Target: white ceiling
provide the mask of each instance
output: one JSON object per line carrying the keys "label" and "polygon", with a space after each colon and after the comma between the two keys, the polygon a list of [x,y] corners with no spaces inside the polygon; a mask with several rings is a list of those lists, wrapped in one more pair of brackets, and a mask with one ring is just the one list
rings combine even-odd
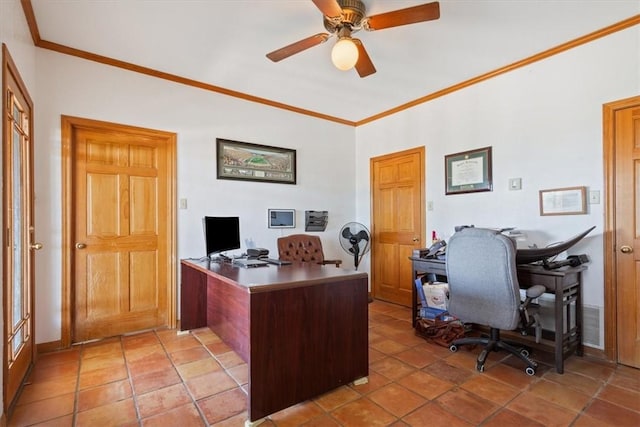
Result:
{"label": "white ceiling", "polygon": [[[373,75],[361,79],[354,70],[342,72],[332,66],[329,53],[336,38],[277,63],[267,60],[264,54],[324,30],[321,13],[310,0],[31,0],[41,39],[285,104],[352,121],[359,121],[490,71],[497,69],[631,17],[640,13],[640,0],[440,0],[440,20],[369,32],[361,31],[356,35],[364,44],[377,70]],[[429,0],[363,0],[370,15],[422,4]]]}

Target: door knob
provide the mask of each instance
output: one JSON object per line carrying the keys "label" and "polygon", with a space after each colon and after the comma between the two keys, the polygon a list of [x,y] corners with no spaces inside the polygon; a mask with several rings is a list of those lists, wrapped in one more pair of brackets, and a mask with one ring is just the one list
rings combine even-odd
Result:
{"label": "door knob", "polygon": [[627,245],[623,245],[622,247],[621,245],[620,251],[625,254],[628,254],[633,252],[633,248],[632,247]]}
{"label": "door knob", "polygon": [[82,243],[76,243],[75,247],[78,249],[82,249],[86,248],[86,244]]}
{"label": "door knob", "polygon": [[417,242],[421,240],[420,239],[419,237],[414,237],[413,240],[413,242]]}
{"label": "door knob", "polygon": [[39,243],[32,243],[34,244],[30,244],[30,249],[37,250],[39,250],[43,248],[43,244]]}

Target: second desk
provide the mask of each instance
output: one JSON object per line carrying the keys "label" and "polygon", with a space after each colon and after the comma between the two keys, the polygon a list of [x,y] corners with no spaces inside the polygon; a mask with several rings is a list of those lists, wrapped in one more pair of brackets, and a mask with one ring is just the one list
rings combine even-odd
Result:
{"label": "second desk", "polygon": [[[582,279],[582,273],[587,266],[567,267],[552,270],[548,270],[536,265],[526,264],[517,266],[517,274],[520,287],[525,289],[534,285],[542,285],[546,288],[546,292],[554,295],[554,323],[555,327],[553,332],[543,331],[543,337],[550,337],[553,342],[555,365],[557,373],[564,373],[564,360],[573,353],[582,356],[583,352],[582,335],[582,297],[581,293]],[[446,261],[442,260],[411,257],[414,279],[426,274],[434,274],[446,281]],[[416,288],[412,286],[412,323],[414,328],[418,313]]]}

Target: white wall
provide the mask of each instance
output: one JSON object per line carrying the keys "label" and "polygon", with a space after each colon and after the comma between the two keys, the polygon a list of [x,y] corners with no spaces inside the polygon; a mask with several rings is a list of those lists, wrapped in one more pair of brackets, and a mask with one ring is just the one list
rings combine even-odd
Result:
{"label": "white wall", "polygon": [[[433,201],[434,209],[427,212],[428,246],[432,229],[446,239],[453,233],[455,225],[466,224],[488,227],[516,227],[527,234],[527,240],[518,243],[523,247],[535,243],[540,247],[569,238],[594,225],[598,228],[568,252],[575,254],[587,253],[592,260],[584,277],[584,304],[603,309],[603,204],[588,206],[588,214],[567,216],[539,216],[538,190],[582,185],[600,192],[603,202],[602,105],[608,102],[638,95],[640,91],[640,29],[635,27],[626,30],[400,113],[358,128],[356,132],[357,206],[358,220],[370,224],[369,158],[418,146],[426,146],[426,201]],[[493,146],[493,192],[445,196],[444,155],[486,146]],[[522,178],[522,191],[508,191],[508,178]],[[601,320],[599,343],[603,343],[603,324]]]}
{"label": "white wall", "polygon": [[[36,120],[38,139],[35,162],[36,172],[36,219],[38,239],[46,246],[38,255],[37,276],[37,342],[48,342],[60,339],[61,277],[61,143],[60,115],[68,115],[174,132],[178,135],[178,165],[177,199],[187,199],[187,210],[178,210],[178,258],[200,257],[205,254],[202,217],[206,215],[238,215],[241,219],[241,237],[277,255],[276,240],[279,236],[304,231],[304,210],[329,210],[329,227],[321,235],[327,256],[331,258],[343,256],[337,236],[342,224],[355,217],[354,184],[354,144],[355,132],[353,128],[276,109],[47,51],[39,50],[37,58],[39,67],[37,82],[39,90]],[[247,142],[297,149],[297,185],[216,180],[215,141],[217,137]],[[297,229],[268,229],[267,224],[267,208],[291,208],[297,210]]]}
{"label": "white wall", "polygon": [[0,3],[0,43],[6,44],[23,80],[28,88],[31,97],[35,98],[35,76],[36,70],[35,63],[36,59],[35,54],[36,49],[33,43],[20,2],[17,0],[2,0]]}

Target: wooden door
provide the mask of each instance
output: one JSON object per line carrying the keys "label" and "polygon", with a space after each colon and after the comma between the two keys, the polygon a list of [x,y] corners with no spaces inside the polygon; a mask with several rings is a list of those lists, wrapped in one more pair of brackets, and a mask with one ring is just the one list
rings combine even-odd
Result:
{"label": "wooden door", "polygon": [[33,178],[33,105],[31,100],[5,45],[3,45],[3,139],[3,280],[4,302],[3,306],[4,320],[3,363],[4,371],[4,413],[10,413],[18,392],[35,360],[34,325],[34,293],[35,287],[34,264],[35,259],[33,251],[43,246],[34,242],[35,235],[33,203],[34,199]]}
{"label": "wooden door", "polygon": [[375,298],[411,307],[411,300],[413,281],[412,267],[409,259],[414,249],[422,247],[425,235],[424,170],[424,148],[422,147],[371,159],[372,205],[372,232],[373,236],[372,259],[372,290]]}
{"label": "wooden door", "polygon": [[615,240],[616,290],[617,362],[640,369],[640,310],[638,300],[640,292],[640,196],[640,125],[640,98],[638,98],[636,104],[617,110],[614,115],[615,169]]}
{"label": "wooden door", "polygon": [[174,254],[172,250],[174,215],[173,211],[172,164],[174,135],[165,133],[96,122],[84,123],[74,125],[71,137],[72,151],[72,210],[73,292],[73,342],[79,342],[162,326],[174,326],[171,321],[174,302]]}

